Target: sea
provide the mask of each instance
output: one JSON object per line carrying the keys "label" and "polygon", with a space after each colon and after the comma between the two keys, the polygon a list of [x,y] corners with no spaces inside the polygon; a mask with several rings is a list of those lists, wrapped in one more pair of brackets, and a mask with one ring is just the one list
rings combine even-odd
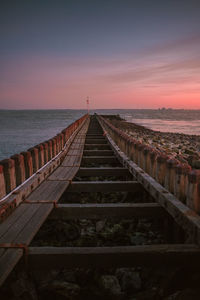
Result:
{"label": "sea", "polygon": [[[64,110],[0,110],[0,160],[7,158],[14,154],[24,151],[33,146],[51,138],[60,132],[69,125],[84,114],[86,113],[86,110],[71,110],[68,109]],[[193,135],[200,135],[200,110],[178,110],[161,108],[163,109],[152,110],[148,109],[128,109],[98,110],[93,110],[89,113],[106,114],[113,114],[118,115],[129,122],[133,122],[157,131],[168,132],[181,133]]]}

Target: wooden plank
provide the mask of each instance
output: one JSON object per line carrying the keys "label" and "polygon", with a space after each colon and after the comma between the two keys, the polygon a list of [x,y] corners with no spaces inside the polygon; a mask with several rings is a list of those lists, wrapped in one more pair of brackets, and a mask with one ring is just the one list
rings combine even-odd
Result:
{"label": "wooden plank", "polygon": [[84,148],[84,144],[77,143],[73,143],[70,148],[70,150],[75,149],[83,150]]}
{"label": "wooden plank", "polygon": [[47,179],[48,181],[51,180],[56,180],[63,181],[72,180],[76,174],[79,169],[79,167],[67,167],[61,166],[57,168]]}
{"label": "wooden plank", "polygon": [[111,156],[113,155],[113,151],[111,150],[84,150],[83,155],[86,156]]}
{"label": "wooden plank", "polygon": [[98,134],[100,133],[94,134],[95,133],[91,134],[93,133],[87,133],[86,137],[89,138],[96,138],[94,139],[98,138],[102,138],[103,136],[103,131],[102,133]]}
{"label": "wooden plank", "polygon": [[[0,244],[6,244],[29,245],[31,241],[53,208],[53,204],[21,204],[21,206],[25,206],[28,208],[26,214],[22,215],[20,220],[14,224],[6,234],[0,239]],[[9,274],[13,269],[23,254],[23,249],[17,248],[1,248],[4,252],[0,259],[0,285],[3,283]]]}
{"label": "wooden plank", "polygon": [[30,247],[29,250],[28,263],[31,268],[40,270],[45,269],[72,268],[76,267],[80,268],[101,267],[126,267],[145,266],[154,267],[158,265],[167,266],[181,266],[200,267],[200,248],[196,245],[177,244],[171,245],[165,244],[167,245],[154,245],[132,246],[108,247],[34,247]]}
{"label": "wooden plank", "polygon": [[0,286],[2,286],[2,285],[10,273],[14,268],[20,259],[23,255],[23,249],[11,248],[13,249],[7,249],[2,257],[0,257]]}
{"label": "wooden plank", "polygon": [[69,155],[81,156],[82,154],[82,150],[80,149],[71,149],[71,147],[67,153],[67,157]]}
{"label": "wooden plank", "polygon": [[86,140],[100,140],[98,141],[103,140],[104,142],[105,138],[103,135],[99,136],[95,135],[91,136],[92,135],[86,135]]}
{"label": "wooden plank", "polygon": [[107,144],[107,140],[105,139],[87,139],[86,137],[85,143],[88,144]]}
{"label": "wooden plank", "polygon": [[78,155],[80,156],[66,156],[66,157],[62,163],[61,166],[67,167],[67,166],[71,167],[72,166],[79,166],[81,162],[82,156],[83,155]]}
{"label": "wooden plank", "polygon": [[113,167],[109,167],[91,168],[85,168],[81,167],[78,172],[77,175],[78,176],[86,177],[103,176],[126,176],[130,175],[130,173],[128,169],[124,168]]}
{"label": "wooden plank", "polygon": [[83,155],[81,163],[82,162],[83,163],[103,163],[107,164],[111,163],[111,164],[115,163],[119,163],[119,161],[116,156],[84,156]]}
{"label": "wooden plank", "polygon": [[11,228],[9,227],[11,227],[16,223],[18,222],[22,215],[24,215],[25,211],[29,208],[25,205],[21,205],[14,211],[13,212],[0,226],[0,239],[5,233],[6,232]]}
{"label": "wooden plank", "polygon": [[69,187],[67,191],[70,192],[113,192],[126,191],[133,192],[141,190],[141,186],[138,182],[134,181],[84,181],[86,182],[83,181],[79,182],[72,182]]}
{"label": "wooden plank", "polygon": [[[28,209],[24,212],[20,219],[16,222],[1,236],[0,240],[0,244],[8,243],[12,243],[16,238],[18,235],[29,221],[35,213],[40,207],[41,204],[36,204],[34,205],[28,205]],[[21,204],[21,206],[22,206],[27,204]]]}
{"label": "wooden plank", "polygon": [[[39,208],[29,220],[28,222],[17,236],[16,238],[16,242],[19,243],[29,245],[35,235],[48,216],[52,210],[54,206],[50,203],[42,203]],[[30,209],[39,204],[25,204],[31,206],[33,207]]]}
{"label": "wooden plank", "polygon": [[69,182],[67,181],[44,181],[36,190],[35,189],[26,200],[32,202],[30,201],[34,202],[38,201],[56,202],[59,200],[63,193],[67,188],[69,184]]}
{"label": "wooden plank", "polygon": [[136,204],[130,203],[116,203],[112,204],[60,204],[54,209],[48,219],[57,219],[61,220],[83,218],[83,219],[87,218],[91,219],[106,218],[115,217],[126,218],[138,217],[159,218],[163,218],[166,214],[165,210],[159,204],[155,203],[140,203]]}
{"label": "wooden plank", "polygon": [[85,150],[91,150],[96,149],[109,150],[110,148],[109,144],[85,144],[84,147]]}

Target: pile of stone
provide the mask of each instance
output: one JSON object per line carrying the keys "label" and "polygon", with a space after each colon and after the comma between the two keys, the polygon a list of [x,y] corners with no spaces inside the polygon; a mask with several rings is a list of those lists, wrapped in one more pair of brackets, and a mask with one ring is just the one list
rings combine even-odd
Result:
{"label": "pile of stone", "polygon": [[137,140],[143,144],[150,146],[155,149],[161,151],[167,155],[171,156],[171,157],[176,159],[183,163],[187,163],[194,169],[200,169],[200,135],[191,135],[176,133],[165,132],[155,131],[134,123],[127,122],[123,120],[115,119],[112,118],[111,121],[114,126],[125,131],[129,135]]}

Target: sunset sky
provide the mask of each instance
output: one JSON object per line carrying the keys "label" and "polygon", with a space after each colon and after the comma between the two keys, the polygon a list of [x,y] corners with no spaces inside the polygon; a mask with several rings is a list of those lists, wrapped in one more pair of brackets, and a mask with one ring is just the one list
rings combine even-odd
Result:
{"label": "sunset sky", "polygon": [[2,0],[0,6],[0,109],[50,109],[85,108],[86,97],[90,96],[91,108],[158,108],[163,107],[200,109],[200,0],[194,0],[106,0],[33,0]]}

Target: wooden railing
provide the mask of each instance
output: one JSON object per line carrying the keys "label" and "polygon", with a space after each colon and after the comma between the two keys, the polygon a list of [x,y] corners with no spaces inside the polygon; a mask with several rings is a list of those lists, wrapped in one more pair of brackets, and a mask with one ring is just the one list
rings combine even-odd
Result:
{"label": "wooden railing", "polygon": [[182,163],[179,161],[171,157],[164,154],[160,151],[156,150],[150,146],[145,145],[135,139],[131,137],[123,131],[116,127],[107,119],[101,116],[100,118],[109,134],[121,150],[134,162],[147,173],[163,186],[170,192],[176,196],[179,200],[198,213],[200,213],[200,170],[193,169],[187,164]]}
{"label": "wooden railing", "polygon": [[0,161],[0,219],[11,210],[29,194],[48,176],[52,173],[57,166],[61,163],[68,150],[69,146],[77,132],[82,126],[88,117],[88,114],[86,114],[63,130],[54,137],[27,150],[27,151],[16,154],[7,159]]}

